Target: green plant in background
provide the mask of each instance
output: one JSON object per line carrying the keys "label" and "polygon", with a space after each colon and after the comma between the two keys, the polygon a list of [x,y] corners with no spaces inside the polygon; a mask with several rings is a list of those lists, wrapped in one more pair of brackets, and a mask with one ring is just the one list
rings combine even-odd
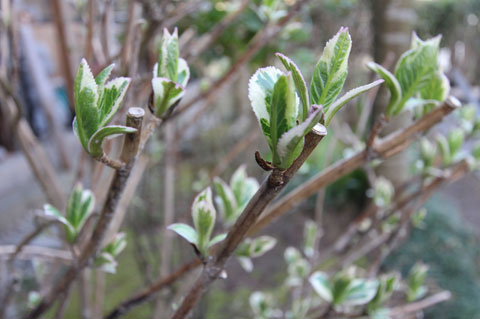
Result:
{"label": "green plant in background", "polygon": [[173,110],[185,93],[185,89],[190,77],[190,73],[188,65],[186,61],[179,57],[179,53],[178,32],[176,27],[171,35],[167,29],[164,30],[158,57],[158,62],[154,65],[152,82],[153,94],[152,112],[159,118],[163,118],[169,115]]}
{"label": "green plant in background", "polygon": [[422,263],[416,263],[411,269],[407,281],[407,288],[406,293],[407,297],[407,301],[411,302],[417,300],[421,298],[426,294],[428,290],[424,283],[426,275],[428,270],[428,266]]}
{"label": "green plant in background", "polygon": [[303,236],[304,240],[304,245],[303,249],[304,253],[308,258],[312,258],[313,257],[315,253],[316,243],[319,237],[319,231],[318,226],[314,221],[308,220],[309,221],[305,222],[304,228],[304,232]]}
{"label": "green plant in background", "polygon": [[117,265],[118,265],[116,260],[120,253],[123,251],[127,244],[126,237],[126,233],[117,233],[111,241],[101,250],[99,254],[94,261],[94,265],[98,268],[106,272],[111,273],[115,273]]}
{"label": "green plant in background", "polygon": [[408,103],[412,103],[408,107],[418,107],[422,108],[420,114],[425,114],[431,110],[438,101],[444,101],[448,95],[450,87],[448,80],[440,68],[438,60],[438,53],[441,37],[438,36],[425,41],[422,40],[413,32],[411,48],[401,56],[396,65],[394,74],[391,73],[381,65],[373,62],[368,63],[368,67],[386,81],[385,82],[391,93],[389,103],[386,109],[386,115],[391,116],[396,115],[403,111]]}
{"label": "green plant in background", "polygon": [[259,185],[256,179],[248,176],[246,172],[246,166],[242,165],[235,171],[230,180],[229,186],[219,177],[214,177],[214,185],[217,195],[215,200],[224,219],[226,225],[229,226],[233,224],[258,189]]}
{"label": "green plant in background", "polygon": [[316,293],[325,301],[335,307],[344,306],[351,306],[364,305],[371,301],[376,295],[379,284],[378,280],[369,280],[355,277],[351,274],[345,272],[341,272],[330,278],[325,272],[317,271],[310,276],[309,280]]}
{"label": "green plant in background", "polygon": [[384,81],[380,80],[347,92],[342,98],[336,100],[343,87],[347,74],[348,57],[352,43],[347,28],[341,28],[339,32],[327,43],[323,53],[315,69],[310,86],[310,99],[306,83],[300,71],[294,62],[282,54],[276,54],[288,72],[286,73],[274,67],[259,68],[249,81],[249,98],[254,112],[265,136],[273,156],[272,165],[280,169],[285,169],[289,167],[302,151],[305,136],[316,125],[315,130],[326,135],[326,128],[322,125],[328,125],[337,111],[350,100]]}
{"label": "green plant in background", "polygon": [[114,66],[113,64],[104,69],[94,78],[86,60],[82,59],[76,76],[74,85],[75,109],[76,115],[73,121],[73,130],[87,153],[96,158],[103,156],[102,143],[104,138],[113,135],[131,133],[136,132],[136,129],[119,125],[107,125],[119,109],[130,82],[130,78],[120,77],[106,82],[110,75]]}
{"label": "green plant in background", "polygon": [[393,184],[389,180],[382,176],[381,176],[376,179],[375,184],[373,190],[373,200],[375,204],[379,207],[386,207],[390,205],[392,201],[395,191]]}
{"label": "green plant in background", "polygon": [[249,300],[250,306],[254,314],[256,319],[266,319],[281,318],[283,313],[280,309],[275,308],[274,298],[268,294],[258,291],[251,293]]}
{"label": "green plant in background", "polygon": [[460,151],[463,145],[465,138],[465,134],[463,130],[459,128],[453,128],[448,134],[446,138],[443,134],[438,134],[436,138],[437,140],[438,147],[441,153],[442,160],[443,166],[447,166],[458,160],[461,156]]}
{"label": "green plant in background", "polygon": [[73,244],[88,218],[91,214],[95,205],[95,198],[90,190],[84,190],[81,184],[77,184],[72,191],[68,199],[65,216],[56,208],[49,204],[44,205],[44,214],[53,218],[64,225],[66,234],[66,238],[70,244]]}
{"label": "green plant in background", "polygon": [[192,217],[195,229],[184,223],[178,223],[168,226],[168,229],[175,231],[179,235],[193,245],[197,253],[203,258],[209,257],[209,248],[226,238],[226,234],[221,234],[211,238],[216,218],[216,211],[212,201],[212,193],[210,188],[206,188],[196,196],[192,205]]}
{"label": "green plant in background", "polygon": [[381,275],[378,279],[378,286],[377,291],[374,298],[367,304],[367,310],[370,316],[375,317],[379,317],[378,314],[385,313],[389,311],[383,307],[385,304],[391,297],[394,291],[397,287],[399,282],[399,276],[396,272],[392,274],[387,274]]}

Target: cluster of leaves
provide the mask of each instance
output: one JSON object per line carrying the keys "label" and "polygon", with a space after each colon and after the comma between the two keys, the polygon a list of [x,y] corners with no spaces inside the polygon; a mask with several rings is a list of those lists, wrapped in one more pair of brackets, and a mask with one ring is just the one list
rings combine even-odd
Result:
{"label": "cluster of leaves", "polygon": [[247,177],[246,168],[243,164],[235,171],[230,180],[230,184],[228,185],[219,177],[214,177],[214,186],[218,195],[215,199],[218,207],[223,216],[225,224],[229,226],[233,224],[241,213],[251,198],[259,188],[259,184],[255,178]]}
{"label": "cluster of leaves", "polygon": [[417,300],[423,297],[427,292],[427,288],[424,284],[425,278],[429,267],[422,263],[416,263],[411,269],[408,276],[408,283],[406,292],[407,300],[409,302]]}
{"label": "cluster of leaves", "polygon": [[168,229],[175,231],[179,235],[192,244],[198,254],[203,258],[209,257],[209,248],[226,238],[226,234],[221,234],[211,238],[212,233],[215,225],[216,215],[216,211],[212,201],[212,193],[210,188],[208,187],[197,195],[192,205],[192,217],[194,225],[194,228],[184,223],[176,223],[169,226]]}
{"label": "cluster of leaves", "polygon": [[67,241],[71,244],[73,244],[88,218],[91,214],[95,205],[95,198],[90,190],[84,190],[81,184],[77,184],[72,191],[68,199],[65,216],[56,208],[49,204],[44,204],[44,214],[56,220],[64,225]]}
{"label": "cluster of leaves", "polygon": [[111,273],[115,273],[116,271],[117,263],[116,259],[121,252],[123,251],[127,244],[126,237],[126,233],[117,233],[111,241],[104,247],[102,249],[97,257],[95,258],[94,265],[100,269],[106,272]]}
{"label": "cluster of leaves", "polygon": [[82,58],[74,83],[74,96],[76,116],[73,121],[73,130],[86,152],[93,157],[99,157],[103,155],[102,144],[104,138],[113,135],[137,132],[136,129],[119,125],[107,125],[119,109],[130,82],[129,78],[122,77],[116,78],[106,83],[113,69],[113,64],[105,68],[94,78],[86,60]]}
{"label": "cluster of leaves", "polygon": [[[212,201],[212,193],[209,187],[196,196],[192,208],[192,215],[195,229],[188,225],[180,223],[170,225],[168,228],[174,231],[192,244],[197,252],[205,259],[209,254],[209,248],[224,239],[227,234],[220,234],[211,239],[211,234],[215,225],[216,211]],[[232,225],[236,220],[257,190],[259,186],[258,182],[254,178],[248,177],[245,166],[241,165],[234,173],[228,186],[223,180],[218,177],[214,177],[214,184],[217,195],[215,199],[218,206],[223,216],[224,222],[226,226]],[[252,259],[262,256],[276,245],[276,239],[270,236],[262,236],[255,238],[246,238],[239,246],[235,252],[235,255],[243,268],[248,272],[253,271],[253,266]]]}
{"label": "cluster of leaves", "polygon": [[179,53],[178,32],[176,28],[172,34],[165,28],[161,42],[158,58],[158,62],[154,65],[153,72],[152,86],[153,90],[153,99],[151,107],[152,112],[159,118],[164,118],[170,114],[178,103],[185,93],[185,89],[190,77],[190,71],[187,62],[183,59],[179,57]]}
{"label": "cluster of leaves", "polygon": [[317,64],[311,81],[309,90],[302,74],[294,62],[280,53],[276,54],[288,72],[284,72],[272,66],[259,69],[251,78],[249,82],[249,99],[272,152],[273,165],[280,169],[287,169],[299,155],[303,148],[304,138],[313,128],[321,134],[326,134],[326,128],[337,111],[349,101],[358,95],[383,82],[381,79],[370,84],[353,89],[337,100],[345,82],[347,75],[348,59],[351,47],[351,39],[347,28],[341,28],[337,34],[327,42],[325,49]]}
{"label": "cluster of leaves", "polygon": [[376,178],[375,183],[373,190],[373,200],[376,206],[381,207],[386,207],[390,205],[392,201],[395,191],[393,184],[389,180],[382,176]]}
{"label": "cluster of leaves", "polygon": [[445,134],[438,133],[433,141],[425,137],[419,141],[420,157],[416,164],[416,168],[421,171],[424,175],[438,175],[443,172],[436,167],[438,163],[437,158],[442,167],[445,168],[461,160],[466,159],[473,169],[480,167],[480,143],[476,142],[469,152],[463,151],[463,147],[469,137],[475,137],[480,131],[480,119],[476,115],[476,110],[474,106],[465,106],[458,113],[458,125]]}
{"label": "cluster of leaves", "polygon": [[411,108],[416,107],[417,114],[424,114],[430,111],[438,101],[443,101],[447,98],[450,87],[449,81],[441,69],[438,60],[438,54],[441,35],[425,41],[421,40],[414,32],[410,50],[406,51],[400,58],[397,63],[393,74],[379,64],[372,62],[368,63],[369,68],[380,75],[385,81],[391,93],[390,100],[385,113],[389,116],[397,115],[406,108]]}

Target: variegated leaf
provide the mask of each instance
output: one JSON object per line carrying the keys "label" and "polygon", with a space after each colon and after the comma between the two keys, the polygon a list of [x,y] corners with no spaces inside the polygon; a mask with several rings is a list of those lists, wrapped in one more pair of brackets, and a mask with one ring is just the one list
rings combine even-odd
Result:
{"label": "variegated leaf", "polygon": [[251,241],[249,249],[249,257],[254,258],[260,257],[261,256],[275,247],[277,241],[274,237],[268,236],[264,235],[266,236],[261,236],[256,238]]}
{"label": "variegated leaf", "polygon": [[328,41],[322,54],[315,68],[310,87],[310,95],[312,104],[323,105],[326,111],[340,93],[342,89],[346,79],[348,71],[347,69],[349,56],[351,48],[351,38],[347,28],[342,27],[334,37]]}
{"label": "variegated leaf", "polygon": [[329,303],[333,302],[333,294],[332,289],[333,289],[332,285],[329,280],[327,274],[323,272],[317,271],[310,276],[309,281],[316,293],[323,299]]}
{"label": "variegated leaf", "polygon": [[402,98],[402,90],[400,84],[394,75],[382,66],[373,62],[369,62],[367,66],[385,80],[385,82],[389,89],[390,93],[390,100],[388,105],[386,109],[386,114],[390,116],[396,108]]}
{"label": "variegated leaf", "polygon": [[190,226],[186,224],[181,223],[177,223],[171,225],[166,228],[175,232],[193,245],[198,246],[198,239],[197,232]]}
{"label": "variegated leaf", "polygon": [[431,99],[439,101],[444,101],[448,96],[450,89],[450,83],[448,79],[443,72],[437,71],[433,78],[429,82],[420,92],[421,97],[426,100]]}
{"label": "variegated leaf", "polygon": [[219,177],[214,177],[214,183],[215,189],[220,198],[221,198],[224,217],[226,222],[230,224],[234,222],[236,218],[237,209],[238,205],[234,194],[228,185]]}
{"label": "variegated leaf", "polygon": [[210,240],[209,244],[209,248],[224,240],[227,236],[227,233],[223,233],[225,234],[220,234],[215,236]]}
{"label": "variegated leaf", "polygon": [[303,76],[301,72],[295,63],[289,58],[281,53],[276,53],[277,57],[281,60],[286,69],[292,73],[293,80],[302,105],[299,109],[299,121],[304,121],[309,113],[309,97],[306,83]]}
{"label": "variegated leaf", "polygon": [[165,27],[161,43],[161,47],[159,52],[157,69],[157,73],[155,77],[161,77],[166,78],[174,82],[177,82],[178,72],[179,47],[178,44],[178,32],[176,27],[171,35]]}
{"label": "variegated leaf", "polygon": [[112,118],[118,110],[127,90],[130,83],[130,78],[119,77],[106,83],[103,89],[103,91],[98,102],[98,110],[100,113],[99,120],[100,118],[100,126],[105,126]]}
{"label": "variegated leaf", "polygon": [[98,86],[99,90],[99,95],[105,83],[109,77],[115,65],[116,64],[111,64],[98,73],[95,79],[95,81]]}
{"label": "variegated leaf", "polygon": [[74,233],[75,231],[73,227],[67,219],[53,206],[49,204],[45,204],[43,208],[44,208],[44,211],[45,215],[53,218],[64,225],[67,233]]}
{"label": "variegated leaf", "polygon": [[177,82],[184,87],[186,87],[190,77],[190,70],[187,63],[183,58],[179,58],[178,67],[178,71]]}
{"label": "variegated leaf", "polygon": [[192,206],[192,216],[195,228],[197,233],[198,239],[198,248],[205,257],[208,253],[208,246],[210,239],[215,223],[216,215],[216,211],[213,205],[212,200],[211,188],[207,188],[203,191],[197,195]]}
{"label": "variegated leaf", "polygon": [[[282,169],[288,168],[293,162],[299,154],[297,147],[302,142],[305,135],[312,130],[312,129],[319,121],[322,116],[322,108],[318,106],[313,106],[312,112],[303,123],[294,127],[288,131],[283,134],[278,142],[277,149],[278,155],[280,160],[278,164],[274,163],[278,167]],[[326,135],[327,133],[326,128],[322,125],[318,123],[319,133]]]}
{"label": "variegated leaf", "polygon": [[287,168],[282,166],[282,161],[278,144],[281,137],[292,128],[296,126],[296,116],[297,112],[295,96],[295,91],[291,72],[286,75],[281,75],[275,84],[273,90],[270,112],[270,136],[273,147],[274,145],[273,154],[273,164],[280,168]]}
{"label": "variegated leaf", "polygon": [[157,77],[157,78],[152,79],[152,83],[154,98],[154,103],[155,114],[157,117],[161,117],[169,113],[174,109],[170,109],[183,97],[185,90],[181,85],[166,78]]}
{"label": "variegated leaf", "polygon": [[325,114],[324,120],[325,126],[328,126],[330,122],[333,118],[337,111],[344,105],[352,99],[374,87],[379,85],[385,81],[383,80],[378,80],[369,84],[358,87],[349,91],[344,95],[340,98],[335,101],[328,109]]}
{"label": "variegated leaf", "polygon": [[98,157],[102,155],[103,151],[101,146],[104,138],[111,135],[122,134],[133,133],[137,131],[135,128],[117,125],[110,126],[106,126],[101,128],[93,134],[88,143],[88,152],[94,157]]}
{"label": "variegated leaf", "polygon": [[[270,109],[274,85],[283,73],[278,69],[274,67],[259,68],[250,79],[248,87],[248,96],[253,110],[265,135],[270,139]],[[271,149],[273,149],[271,142],[270,145]]]}

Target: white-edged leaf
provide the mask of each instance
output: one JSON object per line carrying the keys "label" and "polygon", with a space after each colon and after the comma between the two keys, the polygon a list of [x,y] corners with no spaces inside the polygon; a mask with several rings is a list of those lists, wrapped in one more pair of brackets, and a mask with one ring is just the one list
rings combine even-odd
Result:
{"label": "white-edged leaf", "polygon": [[197,232],[190,226],[186,224],[180,223],[174,223],[166,228],[175,232],[186,240],[190,243],[197,246],[198,244],[198,239]]}
{"label": "white-edged leaf", "polygon": [[178,67],[178,71],[177,82],[184,87],[186,87],[190,77],[190,70],[187,63],[183,58],[179,58]]}
{"label": "white-edged leaf", "polygon": [[179,50],[178,39],[178,32],[176,27],[171,35],[165,27],[163,34],[161,45],[158,58],[157,71],[156,77],[163,77],[175,82],[177,81],[178,71]]}
{"label": "white-edged leaf", "polygon": [[230,187],[236,199],[238,204],[242,204],[243,202],[245,189],[246,185],[246,181],[248,177],[246,171],[246,165],[244,164],[240,166],[239,166],[232,175],[230,181]]}
{"label": "white-edged leaf", "polygon": [[450,83],[446,75],[442,72],[438,71],[424,88],[420,92],[421,97],[426,100],[430,99],[438,101],[445,101],[448,96],[450,89]]}
{"label": "white-edged leaf", "polygon": [[349,91],[344,95],[338,99],[329,107],[325,113],[325,119],[324,121],[326,127],[333,118],[337,111],[344,105],[352,99],[378,85],[382,84],[385,81],[381,79],[373,82],[356,88]]}
{"label": "white-edged leaf", "polygon": [[137,131],[135,128],[125,126],[115,125],[110,126],[106,126],[101,128],[93,134],[89,141],[88,146],[88,151],[93,157],[97,157],[103,155],[103,151],[101,146],[104,138],[108,136],[119,134],[124,134],[133,133]]}
{"label": "white-edged leaf", "polygon": [[310,87],[311,104],[323,105],[327,109],[336,99],[343,87],[348,73],[348,60],[351,48],[351,38],[347,28],[342,27],[334,37],[327,42],[323,52],[315,68]]}
{"label": "white-edged leaf", "polygon": [[369,62],[367,65],[369,69],[377,73],[380,77],[384,79],[386,84],[389,89],[391,95],[389,103],[387,107],[386,112],[390,116],[396,108],[400,101],[402,97],[402,89],[399,82],[394,75],[382,66],[374,62]]}
{"label": "white-edged leaf", "polygon": [[198,248],[204,255],[208,254],[208,246],[210,239],[211,234],[213,230],[215,223],[216,216],[216,212],[212,202],[212,193],[209,187],[197,195],[192,206],[192,216],[195,228],[197,233],[198,239]]}
{"label": "white-edged leaf", "polygon": [[329,303],[333,302],[332,286],[330,282],[326,273],[319,271],[317,271],[310,276],[309,281],[316,293],[323,299]]}
{"label": "white-edged leaf", "polygon": [[116,64],[110,64],[109,66],[105,67],[102,71],[98,73],[95,79],[96,83],[97,84],[99,89],[99,94],[105,83],[109,77],[115,65]]}
{"label": "white-edged leaf", "polygon": [[153,102],[156,116],[161,117],[165,114],[167,114],[172,111],[171,107],[175,105],[183,96],[185,92],[184,87],[179,84],[166,78],[158,77],[152,79],[152,85],[154,98]]}
{"label": "white-edged leaf", "polygon": [[452,157],[448,141],[443,135],[439,134],[438,134],[436,138],[438,147],[439,147],[441,153],[443,165],[448,166],[452,161]]}
{"label": "white-edged leaf", "polygon": [[304,252],[306,256],[310,258],[314,256],[315,250],[315,245],[317,240],[318,232],[318,228],[317,224],[313,221],[310,220],[305,223],[304,228]]}
{"label": "white-edged leaf", "polygon": [[309,97],[306,83],[303,76],[301,72],[295,63],[291,59],[284,55],[280,53],[276,53],[276,55],[281,61],[285,68],[292,73],[293,80],[302,105],[299,109],[299,121],[303,121],[306,119],[309,112]]}
{"label": "white-edged leaf", "polygon": [[226,222],[230,224],[235,221],[238,205],[234,194],[230,188],[222,179],[218,177],[214,177],[214,185],[216,192],[222,201],[222,205],[224,217]]}
{"label": "white-edged leaf", "polygon": [[263,255],[270,250],[274,248],[277,242],[277,240],[273,237],[264,235],[256,238],[251,241],[249,249],[250,255],[250,257],[255,258],[259,257]]}
{"label": "white-edged leaf", "polygon": [[[270,66],[268,67],[258,69],[250,79],[248,87],[248,96],[253,110],[260,124],[262,119],[263,119],[270,123],[270,109],[274,86],[278,79],[283,73],[275,67]],[[270,134],[270,132],[263,132]]]}
{"label": "white-edged leaf", "polygon": [[253,263],[251,259],[247,257],[237,257],[237,259],[239,262],[241,266],[246,272],[250,272],[252,271],[254,267],[253,268]]}
{"label": "white-edged leaf", "polygon": [[215,236],[211,239],[209,243],[209,247],[211,247],[218,243],[222,241],[227,237],[227,233],[223,233]]}
{"label": "white-edged leaf", "polygon": [[366,304],[374,298],[377,292],[378,286],[378,280],[353,279],[348,288],[346,293],[345,298],[341,304],[347,306],[351,306],[362,305]]}
{"label": "white-edged leaf", "polygon": [[100,126],[104,126],[109,122],[119,109],[130,83],[132,79],[124,77],[120,77],[112,80],[106,83],[103,88],[98,104],[98,109],[100,113]]}
{"label": "white-edged leaf", "polygon": [[[285,169],[289,167],[293,162],[299,154],[297,148],[300,142],[302,142],[305,135],[311,131],[314,126],[318,123],[322,116],[322,108],[317,106],[313,106],[312,111],[304,122],[292,128],[283,134],[280,138],[277,145],[277,151],[279,159],[279,163],[274,165],[280,168]],[[326,135],[327,131],[325,127],[320,124],[316,128],[321,129],[318,133]]]}
{"label": "white-edged leaf", "polygon": [[55,219],[66,226],[71,233],[75,232],[75,230],[68,220],[53,206],[49,204],[45,204],[43,208],[44,208],[44,211],[45,215],[51,217]]}

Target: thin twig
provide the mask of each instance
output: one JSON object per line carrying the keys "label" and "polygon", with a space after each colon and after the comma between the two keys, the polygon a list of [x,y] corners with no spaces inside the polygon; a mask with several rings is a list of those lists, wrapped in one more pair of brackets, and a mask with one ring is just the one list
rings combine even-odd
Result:
{"label": "thin twig", "polygon": [[75,266],[70,267],[62,277],[57,282],[48,294],[42,300],[37,307],[25,317],[31,319],[40,317],[45,311],[49,309],[56,300],[58,296],[66,292],[69,288],[71,284],[77,277],[80,271],[86,267],[91,259],[97,252],[100,248],[104,236],[112,219],[137,156],[141,133],[142,123],[144,115],[144,110],[140,108],[130,108],[127,117],[126,125],[137,129],[136,133],[126,134],[123,149],[120,158],[125,164],[125,167],[116,171],[114,178],[110,186],[109,193],[89,241],[81,253]]}
{"label": "thin twig", "polygon": [[404,305],[391,308],[389,312],[389,316],[403,318],[408,314],[415,313],[424,309],[432,306],[439,303],[444,302],[450,299],[452,295],[449,291],[442,291],[426,298],[422,300]]}

